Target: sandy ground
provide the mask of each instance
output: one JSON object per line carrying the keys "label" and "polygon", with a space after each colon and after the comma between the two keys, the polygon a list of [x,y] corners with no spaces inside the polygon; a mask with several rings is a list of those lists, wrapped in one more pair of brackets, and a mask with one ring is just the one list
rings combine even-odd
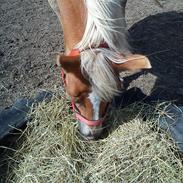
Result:
{"label": "sandy ground", "polygon": [[[60,80],[57,76],[59,71],[53,72],[49,70],[50,66],[54,61],[54,52],[59,51],[63,51],[63,38],[61,29],[56,16],[52,11],[47,2],[42,0],[0,0],[0,109],[10,105],[18,98],[25,96],[29,96],[36,91],[40,89],[48,89],[52,90],[60,85]],[[183,10],[183,0],[159,0],[158,2],[155,0],[128,0],[126,12],[128,28],[130,27],[136,22],[150,15],[174,10],[179,11]]]}

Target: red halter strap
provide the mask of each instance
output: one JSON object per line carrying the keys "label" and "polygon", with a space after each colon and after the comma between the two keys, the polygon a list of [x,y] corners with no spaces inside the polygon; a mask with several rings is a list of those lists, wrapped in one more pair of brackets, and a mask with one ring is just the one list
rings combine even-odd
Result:
{"label": "red halter strap", "polygon": [[79,56],[80,54],[80,53],[79,49],[72,49],[70,53],[69,52],[69,56]]}
{"label": "red halter strap", "polygon": [[[103,124],[107,116],[107,112],[109,107],[109,104],[107,104],[107,105],[104,117],[103,117],[98,120],[89,120],[87,119],[83,116],[81,114],[75,103],[75,100],[74,102],[73,98],[71,102],[73,111],[75,114],[75,118],[80,122],[84,123],[89,126],[98,126]],[[79,56],[80,54],[80,53],[79,49],[73,49],[68,56]],[[64,84],[66,87],[65,74],[65,73],[63,69],[61,69],[61,77]],[[104,43],[99,46],[99,48],[109,48],[107,44]]]}
{"label": "red halter strap", "polygon": [[107,113],[108,107],[107,105],[105,113],[104,117],[103,117],[98,120],[89,120],[85,118],[85,117],[81,115],[79,110],[75,104],[74,100],[72,98],[72,108],[74,113],[75,111],[75,118],[79,121],[88,125],[89,126],[98,126],[103,124],[107,116]]}

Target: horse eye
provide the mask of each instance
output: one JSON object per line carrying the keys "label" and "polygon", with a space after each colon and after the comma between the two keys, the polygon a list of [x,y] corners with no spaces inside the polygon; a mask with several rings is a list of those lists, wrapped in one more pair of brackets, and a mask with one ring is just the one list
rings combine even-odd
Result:
{"label": "horse eye", "polygon": [[75,99],[75,103],[79,104],[81,101],[79,97],[76,97]]}
{"label": "horse eye", "polygon": [[75,103],[81,103],[85,96],[86,97],[88,95],[85,91],[84,93],[80,94],[77,96],[75,96]]}

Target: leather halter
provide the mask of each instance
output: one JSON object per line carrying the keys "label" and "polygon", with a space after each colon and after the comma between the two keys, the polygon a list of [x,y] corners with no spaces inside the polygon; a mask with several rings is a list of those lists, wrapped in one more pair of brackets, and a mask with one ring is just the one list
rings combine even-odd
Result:
{"label": "leather halter", "polygon": [[[81,114],[75,103],[74,99],[72,98],[71,102],[73,111],[75,114],[75,118],[80,122],[84,123],[89,126],[94,126],[92,127],[102,125],[104,123],[107,116],[107,113],[109,108],[109,104],[108,103],[105,110],[105,114],[104,117],[101,118],[97,120],[89,120],[87,119],[83,116]],[[79,49],[73,49],[68,56],[79,56],[80,54],[80,53]],[[63,69],[61,69],[61,77],[64,84],[65,86],[66,84],[65,77],[65,73]],[[98,47],[101,48],[108,48],[108,45],[104,44],[102,44]]]}

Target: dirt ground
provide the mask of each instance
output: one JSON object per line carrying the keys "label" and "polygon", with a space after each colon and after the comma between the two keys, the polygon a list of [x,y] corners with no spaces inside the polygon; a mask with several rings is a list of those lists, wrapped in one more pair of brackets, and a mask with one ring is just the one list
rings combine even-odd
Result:
{"label": "dirt ground", "polygon": [[[56,16],[49,6],[47,0],[0,0],[0,110],[10,105],[18,98],[31,95],[40,89],[46,89],[53,90],[59,87],[60,83],[60,79],[58,76],[58,71],[53,71],[50,67],[54,60],[54,52],[63,51],[63,38],[61,28]],[[135,23],[150,15],[174,10],[179,11],[183,11],[183,0],[158,0],[160,1],[152,0],[128,0],[126,12],[128,29]],[[156,76],[151,73],[149,80],[147,82],[152,84],[147,88],[151,90],[156,81]],[[144,82],[142,78],[139,83]]]}

